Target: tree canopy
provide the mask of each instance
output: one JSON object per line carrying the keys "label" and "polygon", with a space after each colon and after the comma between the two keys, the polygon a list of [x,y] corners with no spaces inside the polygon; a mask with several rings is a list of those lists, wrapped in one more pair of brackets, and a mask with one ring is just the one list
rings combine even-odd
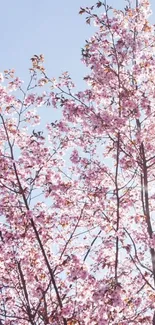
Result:
{"label": "tree canopy", "polygon": [[[88,75],[84,77],[86,89],[78,92],[68,72],[64,72],[57,80],[48,74],[45,68],[43,55],[35,55],[31,58],[30,81],[26,88],[13,70],[5,70],[0,76],[0,209],[1,216],[0,235],[0,325],[102,325],[155,324],[155,152],[155,27],[148,20],[151,13],[149,1],[142,0],[133,7],[129,3],[124,10],[116,10],[99,0],[94,6],[81,8],[79,13],[86,16],[86,23],[95,25],[94,35],[87,41],[82,51],[82,61],[89,69]],[[39,112],[41,108],[47,115],[49,110],[59,110],[60,118],[53,122],[49,121],[45,129],[41,129]]]}

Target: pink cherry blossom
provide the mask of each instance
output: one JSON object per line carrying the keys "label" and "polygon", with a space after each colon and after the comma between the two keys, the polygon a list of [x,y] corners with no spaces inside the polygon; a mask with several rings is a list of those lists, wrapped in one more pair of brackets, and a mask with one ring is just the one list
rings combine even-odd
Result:
{"label": "pink cherry blossom", "polygon": [[[82,91],[75,90],[75,86],[68,72],[64,72],[57,80],[48,74],[43,65],[44,60],[43,55],[33,55],[30,81],[26,87],[13,70],[5,70],[0,76],[0,211],[1,215],[0,232],[0,323],[7,325],[119,325],[136,324],[155,325],[155,155],[155,93],[154,89],[155,79],[155,42],[154,27],[148,20],[151,13],[150,5],[147,0],[140,0],[136,7],[128,5],[123,11],[110,8],[100,0],[91,7],[80,8],[80,14],[86,14],[86,23],[94,25],[95,31],[82,50],[82,61],[89,69],[89,74],[84,77],[86,89]],[[59,118],[55,121],[49,120],[44,130],[41,122],[40,107],[45,111],[57,109]]]}

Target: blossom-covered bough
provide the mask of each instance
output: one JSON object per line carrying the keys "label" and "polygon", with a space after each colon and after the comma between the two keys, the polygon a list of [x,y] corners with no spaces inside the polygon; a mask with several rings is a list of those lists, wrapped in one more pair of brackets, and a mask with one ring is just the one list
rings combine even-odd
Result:
{"label": "blossom-covered bough", "polygon": [[[99,0],[94,6],[80,9],[80,14],[86,14],[86,23],[95,25],[96,31],[82,50],[82,60],[90,72],[85,78],[88,87],[83,91],[77,92],[67,71],[57,80],[50,77],[44,68],[42,55],[33,55],[30,81],[26,89],[13,70],[4,71],[0,76],[0,206],[1,219],[0,240],[0,325],[119,325],[136,324],[155,325],[155,148],[155,27],[149,23],[148,18],[151,12],[149,2],[145,0],[139,1],[134,8],[128,3],[124,11],[114,9]],[[41,130],[39,112],[44,110],[47,115],[50,109],[55,113],[55,109],[59,110],[61,118],[56,121],[49,121],[45,130]]]}

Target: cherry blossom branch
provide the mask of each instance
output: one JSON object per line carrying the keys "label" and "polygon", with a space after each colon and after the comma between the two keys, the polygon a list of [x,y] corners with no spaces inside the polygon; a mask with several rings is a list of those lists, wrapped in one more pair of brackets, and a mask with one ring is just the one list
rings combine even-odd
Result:
{"label": "cherry blossom branch", "polygon": [[153,276],[153,271],[149,268],[144,265],[143,264],[139,259],[136,246],[134,241],[132,237],[126,228],[123,228],[129,237],[133,245],[135,253],[135,256],[137,260],[141,267],[145,269],[151,273],[152,273]]}
{"label": "cherry blossom branch", "polygon": [[140,269],[137,265],[134,259],[131,254],[129,254],[132,261],[133,262],[137,269],[140,273],[143,279],[149,287],[153,290],[155,290],[154,288],[145,277]]}
{"label": "cherry blossom branch", "polygon": [[87,252],[84,257],[83,261],[85,262],[89,254],[90,253],[93,246],[95,242],[98,238],[102,231],[103,230],[100,230],[91,243],[89,248]]}
{"label": "cherry blossom branch", "polygon": [[34,319],[32,315],[31,310],[29,299],[27,290],[25,281],[21,266],[20,262],[17,262],[17,264],[20,276],[21,282],[23,287],[24,293],[26,299],[27,305],[26,309],[28,314],[29,320],[32,325],[35,325]]}
{"label": "cherry blossom branch", "polygon": [[[146,213],[146,218],[148,233],[151,239],[152,237],[153,232],[152,228],[150,215],[149,206],[148,186],[147,166],[146,164],[145,153],[144,146],[142,142],[141,147],[141,148],[140,148],[142,156],[143,162],[143,172],[144,182],[143,189],[145,201],[145,209],[144,213]],[[152,261],[153,274],[154,280],[154,286],[155,284],[155,252],[154,248],[150,248],[150,250]]]}
{"label": "cherry blossom branch", "polygon": [[[77,221],[76,225],[75,225],[73,230],[69,238],[66,243],[60,256],[60,260],[61,259],[65,252],[68,246],[68,245],[72,239],[78,226],[80,221],[83,216],[83,214],[86,204],[84,204],[83,209],[82,207],[81,212]],[[57,268],[57,266],[54,271],[55,272]]]}
{"label": "cherry blossom branch", "polygon": [[[60,308],[62,309],[62,303],[57,286],[55,280],[52,269],[51,268],[46,254],[42,243],[38,232],[36,228],[35,224],[32,218],[31,217],[30,221],[35,234],[42,253],[51,277],[52,283],[57,297]],[[11,157],[13,161],[13,166],[15,174],[18,184],[26,208],[28,212],[29,210],[29,208],[26,197],[19,178],[15,162],[14,161],[14,157],[12,145],[11,145],[8,133],[3,116],[0,113],[0,116],[2,120],[5,131],[7,138],[8,144],[10,149]],[[67,325],[67,321],[63,316],[63,319],[64,325]]]}
{"label": "cherry blossom branch", "polygon": [[[116,231],[120,230],[119,229],[120,218],[120,214],[119,210],[120,204],[119,192],[118,183],[118,175],[119,161],[120,147],[119,149],[120,137],[120,133],[118,134],[117,149],[116,166],[115,182],[116,190],[117,209],[117,213],[116,211],[117,216]],[[116,248],[115,265],[115,280],[117,284],[118,275],[117,274],[118,266],[118,262],[119,246],[119,239],[117,234],[116,239]]]}

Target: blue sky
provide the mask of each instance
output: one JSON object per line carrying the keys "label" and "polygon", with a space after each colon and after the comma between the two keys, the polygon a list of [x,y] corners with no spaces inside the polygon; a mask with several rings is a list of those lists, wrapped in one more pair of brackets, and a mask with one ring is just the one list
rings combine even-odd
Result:
{"label": "blue sky", "polygon": [[1,16],[0,23],[1,35],[0,70],[10,68],[14,68],[24,80],[27,75],[27,70],[30,65],[29,59],[35,54],[43,53],[45,56],[47,69],[51,76],[59,75],[63,71],[69,70],[75,78],[79,80],[83,74],[82,73],[82,69],[83,67],[80,61],[80,49],[83,45],[85,40],[91,33],[90,28],[85,24],[84,17],[78,16],[79,7],[93,4],[93,0],[69,0],[61,1],[46,0],[42,1],[38,0],[13,0],[15,1],[6,0],[1,2]]}
{"label": "blue sky", "polygon": [[[16,72],[23,80],[27,80],[29,75],[27,70],[30,66],[30,61],[29,61],[33,54],[38,54],[42,53],[45,55],[46,65],[48,72],[51,77],[60,75],[62,71],[68,70],[79,88],[80,88],[81,80],[85,72],[84,67],[80,60],[81,50],[80,50],[87,38],[91,35],[92,31],[90,27],[85,24],[84,16],[78,15],[79,7],[82,6],[88,6],[94,4],[95,0],[43,0],[13,0],[15,1],[6,0],[1,2],[1,17],[0,21],[1,39],[0,66],[0,71],[10,68],[14,68]],[[124,7],[127,3],[123,0],[109,0],[109,3],[115,7]],[[155,20],[155,2],[153,6],[154,14],[154,22]]]}

